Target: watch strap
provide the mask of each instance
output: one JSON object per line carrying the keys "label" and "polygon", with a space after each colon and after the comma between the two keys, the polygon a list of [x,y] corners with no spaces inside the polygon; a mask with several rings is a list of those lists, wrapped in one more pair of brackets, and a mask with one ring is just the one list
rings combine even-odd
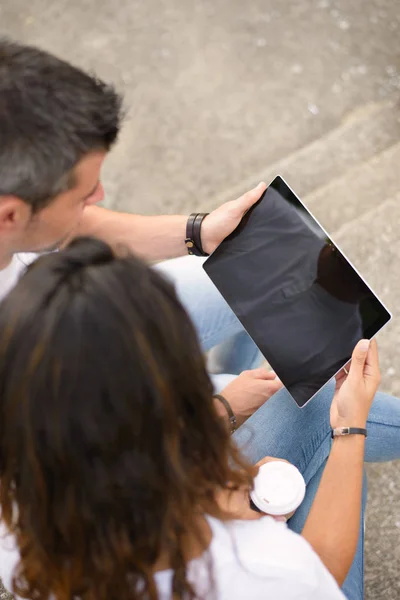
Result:
{"label": "watch strap", "polygon": [[187,248],[189,255],[202,256],[208,256],[208,254],[203,250],[201,240],[201,227],[204,220],[208,215],[210,213],[192,213],[188,218],[186,229],[186,235],[185,244]]}
{"label": "watch strap", "polygon": [[336,428],[332,429],[332,433],[331,434],[332,438],[349,435],[355,435],[353,434],[363,435],[367,438],[367,430],[363,428],[351,427],[338,427],[340,428]]}

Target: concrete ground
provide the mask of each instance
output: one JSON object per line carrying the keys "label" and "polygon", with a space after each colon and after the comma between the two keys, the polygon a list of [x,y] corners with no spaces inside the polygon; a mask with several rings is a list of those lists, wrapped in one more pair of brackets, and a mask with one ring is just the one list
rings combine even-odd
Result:
{"label": "concrete ground", "polygon": [[[0,32],[41,46],[115,83],[125,94],[129,114],[120,142],[110,157],[105,172],[108,207],[146,214],[184,212],[211,208],[247,189],[252,184],[281,172],[333,235],[394,313],[395,319],[380,337],[384,390],[400,395],[400,324],[397,297],[399,290],[398,272],[400,209],[400,132],[399,109],[400,79],[400,13],[398,0],[255,0],[145,0],[2,0],[0,7]],[[369,466],[369,498],[366,541],[366,599],[371,600],[394,600],[400,598],[400,463]]]}

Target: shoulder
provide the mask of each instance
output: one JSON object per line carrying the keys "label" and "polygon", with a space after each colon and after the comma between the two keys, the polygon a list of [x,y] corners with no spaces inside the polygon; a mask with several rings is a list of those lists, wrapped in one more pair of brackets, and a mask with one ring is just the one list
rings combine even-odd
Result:
{"label": "shoulder", "polygon": [[[268,555],[270,561],[278,562],[285,556],[285,561],[292,565],[292,560],[296,557],[296,566],[299,560],[307,560],[309,552],[312,550],[308,543],[299,535],[291,531],[284,522],[279,522],[270,517],[266,516],[258,520],[250,521],[243,520],[229,521],[224,523],[213,519],[211,525],[216,538],[222,542],[229,543],[233,543],[236,547],[239,556],[243,556],[243,558],[250,558]],[[299,550],[305,551],[299,558]]]}
{"label": "shoulder", "polygon": [[18,281],[19,277],[23,274],[28,265],[32,263],[39,255],[32,253],[19,253],[14,255],[9,265],[0,271],[0,300],[2,299],[11,291]]}
{"label": "shoulder", "polygon": [[221,588],[236,581],[235,586],[243,585],[276,595],[283,599],[302,598],[312,600],[322,597],[326,600],[343,600],[344,596],[331,575],[306,540],[301,536],[291,531],[285,523],[277,522],[268,516],[256,521],[232,521],[224,524],[213,520],[212,525],[214,536],[212,546],[213,563],[219,574],[225,581],[221,584]]}
{"label": "shoulder", "polygon": [[22,270],[28,266],[37,259],[40,255],[41,254],[30,252],[28,253],[19,253],[14,255],[16,259],[17,264],[18,264],[20,269]]}

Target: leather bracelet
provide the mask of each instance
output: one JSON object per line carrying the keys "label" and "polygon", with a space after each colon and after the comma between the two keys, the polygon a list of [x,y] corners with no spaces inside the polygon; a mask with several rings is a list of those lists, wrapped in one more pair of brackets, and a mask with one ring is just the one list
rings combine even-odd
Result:
{"label": "leather bracelet", "polygon": [[219,394],[216,394],[212,397],[218,399],[224,406],[227,412],[229,419],[231,434],[232,434],[236,431],[237,427],[237,422],[236,417],[228,401],[223,396]]}
{"label": "leather bracelet", "polygon": [[185,244],[187,248],[189,255],[202,256],[208,256],[208,254],[203,250],[201,240],[201,225],[205,218],[210,213],[192,213],[189,217],[187,222],[186,231],[186,235]]}
{"label": "leather bracelet", "polygon": [[363,436],[367,437],[367,430],[363,428],[349,427],[340,427],[338,428],[332,429],[331,436],[333,438],[343,436],[356,434],[361,435],[365,435]]}

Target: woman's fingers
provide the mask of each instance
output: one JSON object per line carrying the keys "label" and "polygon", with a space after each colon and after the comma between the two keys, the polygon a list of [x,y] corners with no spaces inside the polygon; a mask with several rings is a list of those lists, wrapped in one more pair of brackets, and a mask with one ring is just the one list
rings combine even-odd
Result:
{"label": "woman's fingers", "polygon": [[371,380],[375,383],[379,383],[380,379],[380,375],[379,358],[377,342],[374,338],[370,344],[369,350],[367,356],[364,371],[364,376]]}
{"label": "woman's fingers", "polygon": [[275,380],[269,382],[269,389],[271,396],[277,392],[282,388],[283,388],[283,384],[279,379],[275,379]]}
{"label": "woman's fingers", "polygon": [[281,462],[285,462],[289,464],[287,460],[280,458],[268,456],[266,457],[265,457],[256,463],[256,466],[260,467],[261,466],[267,463],[272,462],[280,461]]}
{"label": "woman's fingers", "polygon": [[361,340],[354,349],[349,374],[349,378],[353,383],[363,382],[367,391],[371,395],[375,394],[377,388],[380,382],[380,374],[378,350],[376,340],[369,341],[367,340]]}
{"label": "woman's fingers", "polygon": [[265,367],[261,367],[251,370],[251,372],[255,378],[267,380],[275,380],[277,377],[274,371],[270,371]]}
{"label": "woman's fingers", "polygon": [[265,378],[258,378],[258,380],[256,383],[257,388],[261,396],[262,396],[266,399],[268,399],[283,387],[282,383],[279,379]]}
{"label": "woman's fingers", "polygon": [[353,352],[350,367],[349,373],[349,377],[353,379],[363,379],[364,375],[364,370],[367,359],[370,344],[369,340],[363,339],[356,346]]}

